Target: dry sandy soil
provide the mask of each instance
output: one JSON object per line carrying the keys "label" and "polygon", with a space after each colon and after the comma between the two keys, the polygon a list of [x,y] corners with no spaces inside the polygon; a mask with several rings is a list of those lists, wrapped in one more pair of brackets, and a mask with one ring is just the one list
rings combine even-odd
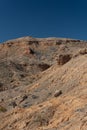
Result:
{"label": "dry sandy soil", "polygon": [[61,38],[40,38],[24,37],[8,41],[4,43],[0,44],[0,130],[86,130],[87,128],[87,42],[85,41],[69,39]]}

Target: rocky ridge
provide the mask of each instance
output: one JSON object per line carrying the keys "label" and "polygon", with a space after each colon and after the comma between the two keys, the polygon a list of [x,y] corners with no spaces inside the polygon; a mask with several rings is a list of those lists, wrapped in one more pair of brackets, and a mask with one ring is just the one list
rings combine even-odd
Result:
{"label": "rocky ridge", "polygon": [[87,59],[87,42],[85,41],[61,38],[41,38],[23,37],[0,44],[0,130],[86,130],[87,126]]}

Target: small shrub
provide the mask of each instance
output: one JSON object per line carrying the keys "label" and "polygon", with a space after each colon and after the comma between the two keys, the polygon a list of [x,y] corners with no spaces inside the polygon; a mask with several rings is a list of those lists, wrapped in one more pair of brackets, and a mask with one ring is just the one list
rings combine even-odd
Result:
{"label": "small shrub", "polygon": [[10,47],[13,45],[13,42],[7,42],[7,46]]}
{"label": "small shrub", "polygon": [[8,110],[2,106],[0,106],[0,112],[6,112]]}
{"label": "small shrub", "polygon": [[0,82],[0,91],[3,91],[4,90],[3,83]]}
{"label": "small shrub", "polygon": [[61,40],[60,40],[56,42],[56,45],[60,45],[64,42]]}
{"label": "small shrub", "polygon": [[40,116],[40,114],[36,116],[34,120],[34,122],[35,122],[40,126],[44,126],[48,125],[49,121],[47,117],[46,119],[46,114],[45,117],[42,113]]}

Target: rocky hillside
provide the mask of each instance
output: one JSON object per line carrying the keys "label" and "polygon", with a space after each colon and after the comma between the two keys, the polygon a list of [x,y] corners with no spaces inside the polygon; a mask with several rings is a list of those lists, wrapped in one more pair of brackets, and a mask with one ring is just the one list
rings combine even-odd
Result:
{"label": "rocky hillside", "polygon": [[57,38],[40,38],[24,37],[17,39],[8,41],[4,43],[0,44],[0,130],[86,130],[87,126],[87,42],[78,40]]}

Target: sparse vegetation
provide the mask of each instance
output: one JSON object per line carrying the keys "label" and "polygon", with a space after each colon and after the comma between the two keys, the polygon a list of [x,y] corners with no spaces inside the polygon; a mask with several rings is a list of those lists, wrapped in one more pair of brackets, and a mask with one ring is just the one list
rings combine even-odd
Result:
{"label": "sparse vegetation", "polygon": [[[32,37],[28,37],[12,41],[12,45],[5,43],[0,45],[0,130],[39,130],[58,130],[56,129],[63,130],[69,129],[75,130],[73,129],[80,130],[86,130],[87,126],[86,120],[87,118],[87,79],[87,54],[87,44],[83,42],[76,40],[65,39],[49,38],[46,39],[38,38],[33,39]],[[27,52],[27,55],[24,53]]]}
{"label": "sparse vegetation", "polygon": [[0,112],[6,112],[7,110],[5,107],[1,106],[0,107]]}
{"label": "sparse vegetation", "polygon": [[4,90],[3,83],[0,83],[0,91],[3,91]]}

